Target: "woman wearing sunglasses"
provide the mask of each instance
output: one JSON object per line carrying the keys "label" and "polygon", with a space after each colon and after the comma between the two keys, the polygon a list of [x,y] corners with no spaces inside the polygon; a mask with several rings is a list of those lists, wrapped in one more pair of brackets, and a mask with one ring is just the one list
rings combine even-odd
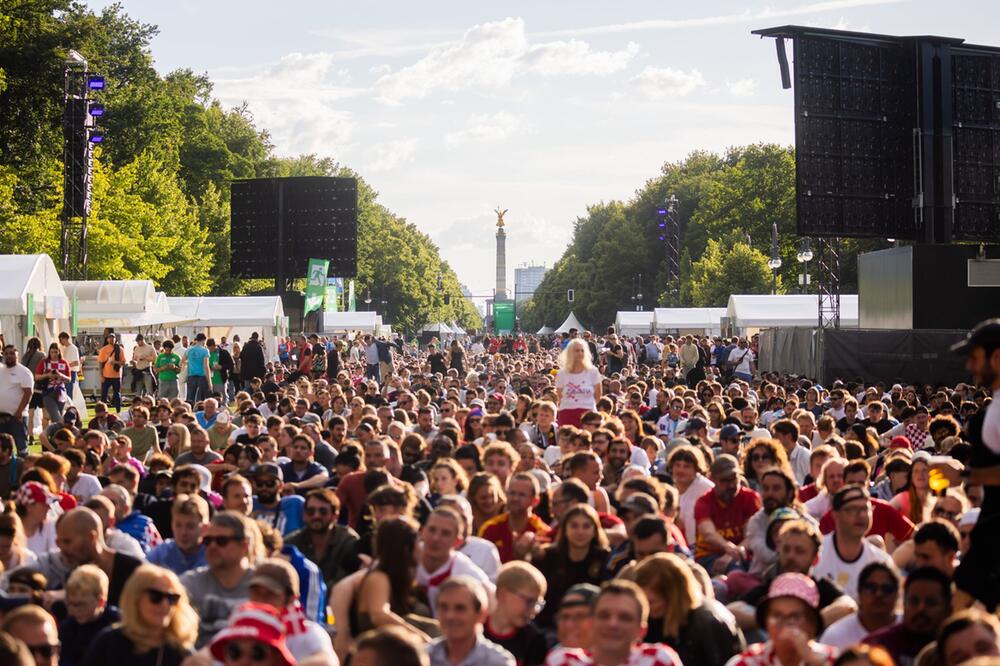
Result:
{"label": "woman wearing sunglasses", "polygon": [[136,569],[125,585],[120,600],[122,622],[100,633],[81,662],[81,666],[102,666],[115,663],[126,663],[130,666],[179,666],[192,651],[198,632],[198,616],[189,604],[186,591],[175,574],[167,569],[147,564]]}

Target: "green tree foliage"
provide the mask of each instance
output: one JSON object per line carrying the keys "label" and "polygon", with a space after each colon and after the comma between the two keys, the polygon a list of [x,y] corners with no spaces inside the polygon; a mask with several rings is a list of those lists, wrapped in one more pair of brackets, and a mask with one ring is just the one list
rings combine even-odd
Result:
{"label": "green tree foliage", "polygon": [[[799,240],[795,232],[794,154],[792,148],[771,144],[757,144],[732,148],[721,155],[703,151],[694,152],[681,161],[664,165],[659,176],[650,180],[627,202],[603,202],[590,207],[586,215],[575,222],[572,240],[558,263],[549,271],[534,298],[518,308],[524,330],[536,330],[544,324],[557,326],[572,308],[584,325],[597,329],[613,323],[618,310],[633,308],[634,280],[642,273],[643,308],[724,305],[731,293],[771,293],[771,273],[766,264],[771,251],[771,226],[777,224],[781,265],[779,272],[779,292],[787,285],[796,285],[800,266],[796,260]],[[671,195],[677,199],[675,209],[680,231],[679,284],[668,284],[666,250],[656,212]],[[857,288],[855,253],[883,247],[885,242],[847,240],[842,247],[842,287],[846,292]],[[570,308],[564,292],[575,288],[576,300]]]}
{"label": "green tree foliage", "polygon": [[[768,265],[768,256],[750,246],[737,234],[733,234],[723,241],[708,239],[706,248],[699,259],[692,264],[689,285],[691,304],[696,307],[725,307],[731,294],[743,294],[768,293],[772,286],[772,273]],[[778,293],[782,292],[782,282],[778,279]]]}
{"label": "green tree foliage", "polygon": [[[359,293],[370,289],[374,299],[387,301],[389,319],[401,330],[414,331],[432,320],[457,321],[467,329],[482,326],[477,310],[461,294],[458,280],[428,236],[378,203],[376,193],[355,173],[326,156],[277,157],[267,131],[258,127],[247,104],[228,110],[212,97],[212,85],[207,76],[184,68],[161,76],[155,70],[149,45],[158,28],[131,19],[117,3],[96,12],[71,0],[0,0],[0,105],[5,117],[0,126],[0,253],[49,253],[58,263],[62,188],[62,135],[63,65],[71,48],[83,54],[91,71],[106,77],[104,129],[107,136],[96,162],[92,216],[88,219],[89,277],[96,279],[146,278],[173,295],[244,294],[270,289],[272,280],[238,280],[230,277],[230,181],[241,178],[316,175],[345,175],[359,177]],[[443,292],[437,292],[437,274],[442,274]]]}

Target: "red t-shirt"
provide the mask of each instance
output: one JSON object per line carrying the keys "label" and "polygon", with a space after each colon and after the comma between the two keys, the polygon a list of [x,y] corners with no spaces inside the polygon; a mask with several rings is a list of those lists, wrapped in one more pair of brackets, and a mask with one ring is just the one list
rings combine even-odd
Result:
{"label": "red t-shirt", "polygon": [[[479,537],[492,542],[496,545],[501,562],[505,563],[514,559],[513,547],[514,537],[509,521],[509,514],[505,512],[485,522],[480,528]],[[539,538],[550,539],[552,531],[537,515],[532,514],[529,519],[524,531],[534,532]]]}
{"label": "red t-shirt", "polygon": [[336,493],[341,502],[342,507],[346,508],[348,513],[348,524],[352,527],[357,527],[367,498],[364,485],[365,471],[356,471],[348,474],[340,481],[336,489]]}
{"label": "red t-shirt", "polygon": [[[708,491],[696,501],[694,512],[696,525],[705,520],[711,520],[719,534],[736,545],[743,541],[747,522],[762,506],[759,494],[746,486],[739,489],[731,502],[725,505],[718,501],[715,489]],[[718,552],[699,535],[696,542],[696,557],[700,557]]]}
{"label": "red t-shirt", "polygon": [[[914,524],[886,501],[875,498],[870,498],[873,510],[872,525],[867,535],[876,535],[884,537],[888,532],[899,542],[905,541],[911,537],[914,531]],[[822,534],[828,534],[834,530],[835,524],[832,510],[828,510],[821,518],[819,526]]]}

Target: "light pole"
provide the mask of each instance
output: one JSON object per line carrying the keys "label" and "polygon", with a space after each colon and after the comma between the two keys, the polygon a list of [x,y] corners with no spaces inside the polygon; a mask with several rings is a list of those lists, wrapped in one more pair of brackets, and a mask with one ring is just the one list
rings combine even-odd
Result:
{"label": "light pole", "polygon": [[777,284],[777,271],[782,267],[782,262],[778,252],[778,235],[776,223],[772,223],[771,254],[768,264],[772,271],[772,294],[776,294]]}
{"label": "light pole", "polygon": [[637,279],[637,286],[636,293],[634,298],[636,302],[636,311],[640,312],[644,310],[643,302],[642,301],[643,297],[642,290],[642,275],[643,274],[639,273]]}
{"label": "light pole", "polygon": [[813,255],[808,238],[802,238],[800,242],[800,247],[795,259],[799,262],[801,268],[799,278],[800,293],[808,293],[810,282],[810,276],[808,272],[808,262],[812,260]]}

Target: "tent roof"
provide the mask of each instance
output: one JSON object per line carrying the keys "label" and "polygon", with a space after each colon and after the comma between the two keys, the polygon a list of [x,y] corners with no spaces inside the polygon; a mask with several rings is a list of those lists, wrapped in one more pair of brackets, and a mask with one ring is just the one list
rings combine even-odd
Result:
{"label": "tent roof", "polygon": [[536,335],[550,335],[556,331],[550,326],[543,326],[537,331]]}
{"label": "tent roof", "polygon": [[355,330],[370,331],[374,332],[375,328],[381,324],[381,317],[374,311],[354,312],[325,312],[323,315],[323,323],[324,331],[350,331]]}
{"label": "tent roof", "polygon": [[674,329],[720,328],[721,318],[726,316],[727,308],[657,308],[653,311],[656,330]]}
{"label": "tent roof", "polygon": [[582,331],[584,327],[580,323],[573,312],[571,312],[561,326],[554,331],[556,333],[562,333],[567,332],[571,329],[576,329]]}
{"label": "tent roof", "polygon": [[192,321],[198,326],[274,326],[276,318],[285,316],[280,296],[226,296],[224,297],[167,297],[171,313]]}
{"label": "tent roof", "polygon": [[449,324],[449,326],[454,334],[461,336],[467,335],[467,333],[457,322],[453,322]]}
{"label": "tent roof", "polygon": [[153,282],[149,280],[102,280],[98,281],[64,281],[64,287],[71,298],[75,295],[78,303],[78,307],[97,304],[99,310],[136,310],[153,309],[156,303],[157,293]]}
{"label": "tent roof", "polygon": [[[797,295],[788,294],[784,295],[730,295],[726,314],[737,328],[759,328],[783,326],[815,327],[818,322],[818,296],[814,294]],[[858,327],[858,295],[841,295],[841,325],[847,327]]]}
{"label": "tent roof", "polygon": [[434,324],[429,324],[423,328],[423,332],[437,333],[443,335],[455,334],[455,331],[446,323],[442,322],[438,322]]}
{"label": "tent roof", "polygon": [[0,314],[25,315],[27,307],[27,293],[32,293],[37,301],[41,298],[61,298],[65,301],[66,295],[54,263],[48,255],[40,254],[36,255],[0,255]]}
{"label": "tent roof", "polygon": [[96,330],[108,327],[125,330],[129,330],[154,326],[182,326],[197,321],[191,317],[174,314],[149,311],[143,312],[103,312],[96,311],[92,312],[78,312],[77,325],[82,329]]}
{"label": "tent roof", "polygon": [[618,311],[616,315],[616,328],[625,327],[644,327],[647,331],[649,326],[654,320],[654,313],[650,311]]}

